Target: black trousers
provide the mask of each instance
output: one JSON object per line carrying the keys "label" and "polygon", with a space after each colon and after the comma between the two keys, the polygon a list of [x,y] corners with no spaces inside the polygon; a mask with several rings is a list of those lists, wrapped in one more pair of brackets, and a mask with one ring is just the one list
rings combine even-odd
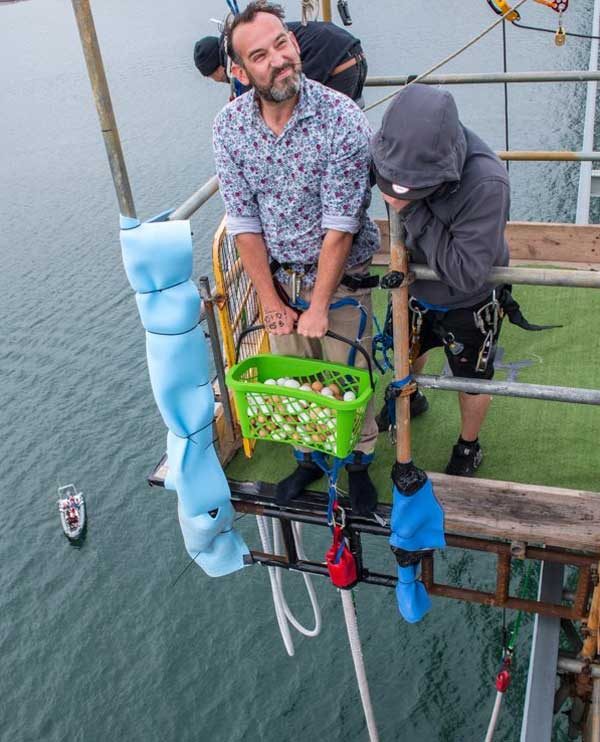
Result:
{"label": "black trousers", "polygon": [[350,50],[338,64],[342,63],[347,59],[355,57],[357,61],[355,65],[334,76],[329,77],[324,84],[332,89],[342,93],[353,99],[362,109],[364,106],[364,101],[362,101],[362,93],[368,70],[367,62],[361,47],[358,45]]}

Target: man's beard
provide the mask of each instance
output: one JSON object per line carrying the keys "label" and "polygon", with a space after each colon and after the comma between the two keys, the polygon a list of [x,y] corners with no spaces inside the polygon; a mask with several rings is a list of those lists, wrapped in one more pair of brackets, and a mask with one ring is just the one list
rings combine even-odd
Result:
{"label": "man's beard", "polygon": [[[290,63],[273,71],[270,86],[262,86],[258,85],[252,76],[247,73],[250,82],[259,96],[265,101],[279,103],[289,100],[297,95],[300,89],[301,84],[300,79],[300,72],[301,68],[299,64]],[[293,73],[279,82],[276,81],[277,76],[286,69],[292,69]]]}

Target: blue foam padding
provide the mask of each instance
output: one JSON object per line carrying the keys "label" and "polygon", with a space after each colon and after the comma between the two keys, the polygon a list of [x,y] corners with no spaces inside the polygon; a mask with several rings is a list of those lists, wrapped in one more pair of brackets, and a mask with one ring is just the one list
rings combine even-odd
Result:
{"label": "blue foam padding", "polygon": [[204,427],[214,416],[214,399],[209,377],[208,356],[203,330],[199,326],[190,332],[174,336],[146,333],[148,366],[155,400],[167,427],[177,435],[185,437]]}
{"label": "blue foam padding", "polygon": [[394,485],[392,511],[390,545],[409,551],[419,551],[425,549],[444,548],[446,544],[444,533],[444,512],[433,491],[432,482],[428,479],[420,489],[412,495],[404,495]]}
{"label": "blue foam padding", "polygon": [[189,279],[192,274],[192,240],[189,220],[175,220],[144,223],[137,228],[122,231],[121,236],[122,256],[127,276],[132,287],[137,292],[145,293],[171,287]]}
{"label": "blue foam padding", "polygon": [[120,229],[123,230],[133,229],[139,227],[141,223],[137,218],[125,216],[120,214],[119,225],[120,223]]}
{"label": "blue foam padding", "polygon": [[[189,222],[165,221],[170,212],[163,212],[151,222],[140,226],[138,220],[121,217],[121,239],[123,259],[129,280],[135,290],[140,316],[145,327],[148,367],[156,403],[168,428],[167,445],[169,469],[164,486],[177,490],[180,523],[187,552],[209,576],[225,575],[242,568],[248,549],[240,536],[233,531],[234,510],[231,503],[229,486],[215,451],[213,441],[214,398],[209,373],[208,350],[203,331],[198,325],[201,303],[196,287],[190,279],[192,268],[192,246]],[[216,510],[215,518],[208,514]]]}
{"label": "blue foam padding", "polygon": [[396,593],[398,608],[400,613],[405,620],[410,623],[415,623],[421,620],[431,607],[431,601],[424,585],[417,578],[418,565],[411,565],[406,567],[398,566],[397,570],[398,582],[396,588]]}
{"label": "blue foam padding", "polygon": [[216,517],[206,514],[188,516],[180,505],[178,512],[180,525],[187,552],[209,576],[215,577],[225,575],[238,570],[244,567],[244,555],[249,554],[249,550],[238,533],[232,530],[235,512],[230,502],[218,509]]}
{"label": "blue foam padding", "polygon": [[187,332],[197,325],[200,317],[201,303],[200,295],[193,281],[189,280],[165,290],[148,293],[136,293],[136,300],[142,324],[148,332],[163,334],[178,334]]}
{"label": "blue foam padding", "polygon": [[206,429],[190,439],[180,438],[169,432],[167,438],[168,468],[169,472],[165,487],[176,490],[182,507],[189,516],[194,516],[230,503],[230,488],[217,456],[212,440],[213,432],[211,424]]}

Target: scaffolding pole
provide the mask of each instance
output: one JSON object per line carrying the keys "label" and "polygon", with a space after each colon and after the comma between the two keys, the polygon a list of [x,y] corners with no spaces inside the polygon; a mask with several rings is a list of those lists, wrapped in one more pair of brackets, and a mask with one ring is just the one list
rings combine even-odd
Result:
{"label": "scaffolding pole", "polygon": [[121,215],[136,219],[136,212],[118,130],[97,37],[89,0],[72,0],[72,2],[97,111]]}
{"label": "scaffolding pole", "polygon": [[477,394],[494,394],[500,396],[516,397],[552,401],[593,405],[600,405],[600,390],[523,383],[519,382],[478,379],[472,379],[450,376],[419,375],[414,377],[419,387]]}
{"label": "scaffolding pole", "polygon": [[[600,80],[600,71],[576,71],[553,72],[551,71],[507,73],[470,73],[433,75],[423,79],[420,84],[438,85],[514,83],[549,83],[572,82],[587,82]],[[371,76],[366,79],[365,86],[372,87],[387,87],[404,86],[413,79],[415,75],[403,75],[401,76]]]}
{"label": "scaffolding pole", "polygon": [[[404,279],[400,287],[392,292],[392,302],[395,374],[398,379],[404,379],[410,375],[409,346],[408,282]],[[411,460],[410,399],[407,394],[399,394],[395,401],[396,423],[396,459],[398,463],[409,463]],[[390,234],[390,270],[401,273],[405,278],[408,274],[408,253],[404,243],[403,228],[400,216],[396,210],[389,208]]]}
{"label": "scaffolding pole", "polygon": [[[600,272],[580,270],[510,267],[499,267],[491,269],[487,279],[490,283],[498,285],[505,284],[539,285],[588,288],[600,288]],[[425,265],[417,264],[411,264],[409,270],[416,280],[440,281],[441,280],[434,270]]]}

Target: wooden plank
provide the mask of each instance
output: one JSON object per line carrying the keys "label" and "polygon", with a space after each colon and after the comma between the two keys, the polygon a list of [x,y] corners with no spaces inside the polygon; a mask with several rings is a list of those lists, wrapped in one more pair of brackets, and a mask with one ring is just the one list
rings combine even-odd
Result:
{"label": "wooden plank", "polygon": [[446,517],[445,526],[446,531],[465,535],[477,535],[580,550],[600,551],[600,493],[585,491],[473,478],[460,478],[432,472],[429,475],[437,496],[444,508]]}
{"label": "wooden plank", "polygon": [[[506,234],[510,246],[511,260],[541,260],[550,262],[554,264],[563,263],[571,264],[576,263],[600,264],[600,228],[596,225],[583,225],[537,222],[508,222]],[[389,261],[389,229],[387,220],[375,220],[380,230],[381,238],[381,249],[374,257],[374,265],[387,265]]]}

